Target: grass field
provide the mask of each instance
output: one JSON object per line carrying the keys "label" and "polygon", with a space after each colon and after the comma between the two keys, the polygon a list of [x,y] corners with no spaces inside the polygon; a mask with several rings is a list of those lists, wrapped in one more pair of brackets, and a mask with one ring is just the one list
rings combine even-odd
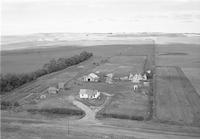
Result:
{"label": "grass field", "polygon": [[156,70],[156,93],[156,116],[159,120],[167,122],[172,122],[186,124],[192,124],[199,125],[200,123],[200,116],[199,118],[200,110],[200,98],[197,93],[195,89],[187,78],[179,67],[157,67]]}

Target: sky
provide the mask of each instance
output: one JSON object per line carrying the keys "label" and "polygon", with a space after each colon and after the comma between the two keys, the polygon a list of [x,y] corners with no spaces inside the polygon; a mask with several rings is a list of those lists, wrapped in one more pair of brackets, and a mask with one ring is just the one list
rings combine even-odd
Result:
{"label": "sky", "polygon": [[135,32],[171,32],[178,33],[182,32],[195,33],[200,33],[200,0],[1,0],[1,31],[2,35],[13,35],[20,34],[39,33],[62,32],[73,32],[78,33],[85,32],[90,33],[97,32],[102,33],[113,32],[124,32],[128,33]]}

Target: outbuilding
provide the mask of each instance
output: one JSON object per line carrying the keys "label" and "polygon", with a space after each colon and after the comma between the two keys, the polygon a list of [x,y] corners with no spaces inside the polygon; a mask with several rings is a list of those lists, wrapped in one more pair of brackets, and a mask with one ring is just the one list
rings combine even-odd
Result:
{"label": "outbuilding", "polygon": [[55,87],[49,87],[48,90],[49,95],[50,94],[54,94],[58,93],[58,89]]}
{"label": "outbuilding", "polygon": [[64,89],[65,82],[64,84],[64,82],[60,82],[59,81],[58,86],[59,91],[60,89]]}

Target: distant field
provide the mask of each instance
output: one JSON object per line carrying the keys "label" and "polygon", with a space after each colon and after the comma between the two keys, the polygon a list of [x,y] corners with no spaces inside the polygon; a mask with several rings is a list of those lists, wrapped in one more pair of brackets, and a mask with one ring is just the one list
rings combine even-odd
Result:
{"label": "distant field", "polygon": [[79,48],[75,47],[67,47],[63,48],[59,48],[55,49],[56,48],[43,49],[21,50],[5,51],[1,52],[1,69],[3,74],[8,73],[25,73],[34,71],[38,69],[42,68],[43,65],[53,58],[66,57],[70,57],[76,54],[78,54],[82,51]]}
{"label": "distant field", "polygon": [[160,120],[164,122],[174,122],[188,124],[192,124],[199,125],[200,123],[200,97],[197,93],[195,89],[182,71],[179,67],[157,67],[156,70],[156,91],[156,117]]}
{"label": "distant field", "polygon": [[151,53],[150,51],[152,48],[151,44],[147,45],[139,45],[136,44],[132,45],[107,45],[87,47],[69,46],[63,47],[65,46],[59,47],[59,46],[55,48],[48,48],[42,49],[44,48],[30,49],[17,50],[7,51],[2,51],[1,54],[1,71],[3,74],[10,73],[24,73],[34,71],[40,68],[46,63],[53,58],[68,57],[70,57],[83,51],[93,52],[94,55],[107,57],[115,55],[120,55],[118,54],[123,53],[125,55],[145,55]]}

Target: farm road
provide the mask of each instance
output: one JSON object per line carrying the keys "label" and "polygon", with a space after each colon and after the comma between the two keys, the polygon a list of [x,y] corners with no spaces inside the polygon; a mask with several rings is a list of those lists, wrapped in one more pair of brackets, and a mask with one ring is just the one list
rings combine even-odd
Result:
{"label": "farm road", "polygon": [[[4,126],[7,127],[6,122],[7,121],[12,122],[13,127],[14,126],[16,125],[21,127],[20,128],[21,133],[24,132],[24,134],[20,134],[22,137],[22,135],[32,133],[33,131],[38,134],[35,134],[35,137],[40,137],[46,132],[51,133],[55,136],[61,133],[62,132],[66,132],[69,128],[70,130],[70,135],[73,135],[73,133],[80,133],[83,135],[101,135],[101,137],[105,136],[109,136],[110,138],[114,137],[127,138],[127,139],[132,138],[157,139],[199,139],[199,133],[185,132],[179,132],[162,130],[154,130],[144,129],[140,127],[132,128],[128,128],[116,126],[112,126],[101,124],[103,125],[99,125],[92,123],[85,124],[80,124],[80,122],[76,121],[70,122],[70,126],[68,127],[64,121],[60,122],[44,121],[48,123],[45,123],[37,122],[37,120],[32,121],[32,119],[29,123],[29,120],[16,118],[11,118],[5,117],[3,121],[4,121]],[[31,127],[30,126],[30,122],[32,122]],[[66,139],[68,136],[66,133]],[[26,121],[28,122],[23,122]]]}
{"label": "farm road", "polygon": [[99,123],[96,119],[95,117],[96,113],[96,111],[91,109],[91,108],[84,104],[79,101],[75,100],[76,99],[72,96],[68,96],[70,97],[67,97],[68,101],[70,101],[76,106],[81,109],[85,112],[85,115],[82,119],[78,120],[84,122],[85,121],[86,122]]}

